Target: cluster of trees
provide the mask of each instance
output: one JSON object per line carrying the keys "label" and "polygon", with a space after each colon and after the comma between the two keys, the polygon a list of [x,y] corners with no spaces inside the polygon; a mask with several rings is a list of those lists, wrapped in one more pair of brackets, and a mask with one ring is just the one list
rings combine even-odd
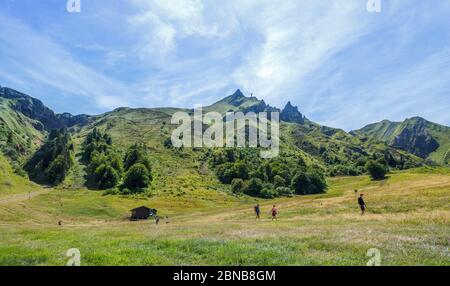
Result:
{"label": "cluster of trees", "polygon": [[41,183],[58,184],[64,180],[70,168],[73,164],[73,145],[71,141],[71,138],[67,130],[65,128],[57,130],[52,130],[49,134],[46,142],[32,157],[25,165],[24,169],[28,172],[30,179]]}
{"label": "cluster of trees", "polygon": [[83,146],[82,158],[87,165],[87,172],[91,182],[95,184],[97,188],[104,190],[113,188],[120,185],[120,189],[123,194],[129,194],[141,192],[150,185],[152,179],[151,172],[151,166],[145,146],[141,145],[134,145],[129,148],[123,158],[119,155],[120,153],[113,149],[111,136],[96,129],[95,129],[87,136]]}
{"label": "cluster of trees", "polygon": [[258,150],[242,149],[220,149],[218,150],[210,151],[209,159],[220,181],[225,184],[230,184],[232,192],[236,194],[244,194],[255,197],[272,198],[283,196],[289,196],[295,194],[304,195],[322,193],[326,191],[327,185],[323,171],[317,166],[308,166],[301,157],[294,155],[286,155],[270,160],[262,160],[259,156]]}
{"label": "cluster of trees", "polygon": [[366,168],[372,179],[376,180],[380,180],[385,179],[386,175],[389,171],[389,167],[382,161],[369,160],[366,164]]}

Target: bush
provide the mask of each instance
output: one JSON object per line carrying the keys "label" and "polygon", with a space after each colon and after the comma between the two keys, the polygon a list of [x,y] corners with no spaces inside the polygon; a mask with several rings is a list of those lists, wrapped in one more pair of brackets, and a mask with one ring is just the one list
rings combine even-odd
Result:
{"label": "bush", "polygon": [[112,188],[117,185],[120,180],[120,176],[117,170],[110,166],[105,164],[102,164],[95,170],[94,175],[95,180],[98,187],[98,188],[103,190]]}
{"label": "bush", "polygon": [[57,184],[63,181],[73,163],[71,145],[72,147],[71,138],[67,130],[63,128],[64,129],[55,130],[51,131],[46,142],[32,157],[24,166],[24,170],[28,172],[30,179],[34,180],[41,183]]}
{"label": "bush", "polygon": [[296,174],[292,180],[292,187],[298,195],[303,195],[324,193],[327,187],[325,178],[323,174],[317,170],[310,170],[305,173],[301,171]]}
{"label": "bush", "polygon": [[279,196],[290,196],[294,195],[294,190],[290,188],[286,187],[279,187],[277,188],[276,189],[276,190]]}
{"label": "bush", "polygon": [[241,179],[233,179],[231,183],[231,189],[232,193],[237,194],[241,194],[243,193],[245,188],[245,184],[243,180]]}
{"label": "bush", "polygon": [[124,161],[123,165],[126,171],[128,171],[133,165],[138,164],[138,163],[144,165],[151,173],[152,167],[151,169],[151,164],[148,158],[146,149],[144,146],[140,145],[132,145],[127,151],[124,158]]}
{"label": "bush", "polygon": [[307,172],[307,176],[309,177],[309,186],[307,192],[307,194],[315,194],[324,193],[327,188],[327,185],[326,180],[323,174],[323,173],[320,172],[316,170],[311,170]]}
{"label": "bush", "polygon": [[124,187],[125,187],[131,190],[136,190],[141,188],[145,188],[149,186],[151,182],[151,174],[149,170],[148,170],[146,166],[140,163],[138,163],[130,167],[125,176],[124,181]]}
{"label": "bush", "polygon": [[91,133],[87,135],[85,142],[83,144],[83,160],[87,165],[88,163],[87,172],[93,184],[94,184],[100,189],[109,189],[115,187],[121,180],[123,172],[123,165],[121,157],[113,150],[111,137],[106,133],[102,133],[95,128]]}
{"label": "bush", "polygon": [[293,177],[291,185],[295,192],[296,193],[300,195],[304,195],[307,194],[307,190],[309,186],[310,182],[309,179],[304,172],[299,172]]}
{"label": "bush", "polygon": [[286,186],[286,182],[284,178],[278,175],[277,174],[274,178],[274,186],[277,187],[284,187]]}
{"label": "bush", "polygon": [[64,155],[58,155],[55,160],[53,160],[47,170],[47,174],[48,182],[54,184],[62,182],[64,179],[68,170],[72,164],[70,159],[66,159]]}
{"label": "bush", "polygon": [[270,199],[272,199],[278,197],[279,195],[277,191],[273,189],[267,188],[263,188],[260,193],[259,196],[263,198]]}
{"label": "bush", "polygon": [[245,194],[258,197],[259,196],[261,191],[263,188],[263,183],[261,179],[257,178],[253,178],[249,180],[248,185],[245,190]]}
{"label": "bush", "polygon": [[248,170],[246,165],[242,162],[239,162],[235,163],[225,163],[219,166],[217,170],[217,175],[220,181],[225,184],[229,184],[231,183],[233,179],[244,179],[242,180],[248,179]]}
{"label": "bush", "polygon": [[375,161],[371,160],[367,162],[366,167],[367,170],[372,178],[372,179],[376,180],[380,180],[384,179],[388,171],[387,168],[387,166],[381,164]]}

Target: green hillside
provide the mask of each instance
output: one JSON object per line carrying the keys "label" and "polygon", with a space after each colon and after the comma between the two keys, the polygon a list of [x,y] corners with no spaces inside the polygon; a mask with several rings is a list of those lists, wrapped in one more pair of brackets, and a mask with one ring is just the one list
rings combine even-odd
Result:
{"label": "green hillside", "polygon": [[[69,114],[56,115],[39,101],[19,92],[2,87],[3,92],[0,96],[3,108],[1,116],[7,124],[2,124],[8,132],[19,132],[19,138],[35,138],[27,148],[22,157],[29,159],[36,148],[41,146],[50,126],[59,127],[68,127],[72,136],[75,159],[64,181],[66,187],[77,188],[86,186],[86,166],[80,161],[81,146],[87,135],[95,128],[110,135],[116,152],[122,157],[128,147],[138,143],[149,147],[155,180],[151,189],[182,193],[189,189],[207,185],[214,189],[229,189],[218,182],[214,170],[209,163],[210,155],[206,149],[171,148],[166,145],[175,126],[170,123],[172,115],[178,111],[192,111],[188,109],[162,108],[151,109],[143,108],[136,109],[122,108],[97,116],[73,116]],[[297,108],[288,103],[281,113],[282,122],[281,127],[281,158],[299,157],[310,166],[317,165],[329,175],[358,175],[366,173],[364,167],[367,160],[381,160],[394,169],[403,169],[423,165],[423,160],[407,152],[388,146],[380,141],[370,140],[344,132],[343,130],[322,126],[309,120],[301,114]],[[211,105],[204,108],[204,112],[215,111],[223,114],[228,111],[257,112],[279,110],[254,97],[247,97],[238,89],[235,93]],[[11,148],[11,144],[7,144],[7,135],[3,135],[5,148]],[[9,156],[16,165],[23,161]],[[41,114],[47,114],[46,118],[42,119]]]}
{"label": "green hillside", "polygon": [[371,124],[361,129],[351,132],[358,136],[385,142],[392,147],[404,150],[414,154],[422,158],[431,160],[439,164],[450,164],[450,127],[444,126],[431,122],[419,117],[414,117],[401,122],[393,122],[385,120],[378,123]]}
{"label": "green hillside", "polygon": [[43,189],[39,186],[31,182],[25,178],[14,173],[13,169],[6,158],[0,153],[0,199],[7,197],[25,195],[29,195],[27,194],[40,191]]}
{"label": "green hillside", "polygon": [[14,110],[12,107],[14,104],[14,100],[0,97],[0,148],[3,154],[5,154],[14,164],[17,169],[25,158],[29,157],[44,141],[45,133],[41,130],[40,132],[41,123],[26,116],[22,113]]}

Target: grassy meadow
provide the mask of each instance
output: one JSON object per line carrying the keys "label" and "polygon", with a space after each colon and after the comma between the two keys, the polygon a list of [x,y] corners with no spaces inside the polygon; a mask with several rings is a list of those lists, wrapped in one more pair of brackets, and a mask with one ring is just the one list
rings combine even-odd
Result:
{"label": "grassy meadow", "polygon": [[[450,172],[448,168],[424,168],[390,174],[389,179],[382,181],[371,181],[368,176],[334,178],[329,180],[329,189],[327,194],[269,200],[259,200],[263,215],[261,221],[255,221],[252,208],[256,200],[248,197],[235,197],[225,190],[215,190],[201,186],[175,194],[170,192],[138,197],[104,196],[101,192],[84,189],[64,188],[46,189],[33,185],[21,188],[22,183],[9,178],[0,178],[0,265],[49,265],[64,266],[69,258],[65,256],[67,249],[77,248],[81,251],[81,265],[365,265],[370,258],[365,255],[370,248],[380,249],[382,265],[450,265],[449,243],[450,239]],[[169,225],[162,220],[158,226],[152,220],[136,222],[128,221],[129,210],[142,205],[158,209],[160,215],[170,217]],[[368,211],[365,216],[361,216],[356,201],[355,188],[365,194]],[[269,213],[273,203],[279,208],[279,220],[272,222]],[[8,179],[17,191],[13,192],[3,183]],[[28,197],[29,188],[34,189],[34,196]]]}

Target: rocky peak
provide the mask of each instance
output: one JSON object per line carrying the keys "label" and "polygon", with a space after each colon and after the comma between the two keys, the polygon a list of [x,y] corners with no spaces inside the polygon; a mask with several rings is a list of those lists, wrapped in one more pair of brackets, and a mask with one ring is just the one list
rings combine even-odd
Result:
{"label": "rocky peak", "polygon": [[236,92],[227,98],[228,103],[232,105],[237,106],[241,105],[246,99],[246,98],[239,88]]}

